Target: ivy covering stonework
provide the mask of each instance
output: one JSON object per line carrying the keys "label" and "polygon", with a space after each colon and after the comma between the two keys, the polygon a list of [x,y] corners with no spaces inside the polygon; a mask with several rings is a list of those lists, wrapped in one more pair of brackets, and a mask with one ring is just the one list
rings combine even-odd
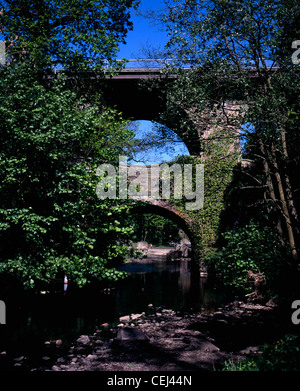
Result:
{"label": "ivy covering stonework", "polygon": [[[170,201],[174,206],[180,210],[187,220],[191,222],[191,231],[194,237],[194,247],[195,255],[201,267],[207,268],[207,261],[216,250],[220,229],[221,221],[221,217],[226,207],[224,196],[226,190],[233,178],[233,169],[238,163],[238,150],[232,149],[233,138],[229,138],[221,144],[215,139],[217,131],[207,139],[207,143],[203,147],[203,157],[192,156],[179,158],[176,162],[182,164],[204,164],[204,202],[202,208],[194,211],[186,211],[185,206],[187,201],[184,196],[182,200],[176,200],[172,198]],[[193,187],[196,191],[196,178],[194,169]],[[219,136],[223,133],[220,129]]]}

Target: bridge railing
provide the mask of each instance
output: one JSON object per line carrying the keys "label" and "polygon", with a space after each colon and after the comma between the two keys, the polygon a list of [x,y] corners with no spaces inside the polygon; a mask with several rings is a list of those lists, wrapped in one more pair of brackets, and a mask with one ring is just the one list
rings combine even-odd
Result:
{"label": "bridge railing", "polygon": [[[168,67],[169,66],[175,66],[178,61],[179,60],[171,59],[159,58],[155,58],[153,59],[128,59],[124,62],[123,67],[123,69],[138,68],[159,68],[159,69]],[[112,66],[111,65],[107,60],[104,65],[105,68],[108,69]],[[117,61],[121,61],[123,60],[119,60]]]}
{"label": "bridge railing", "polygon": [[[122,70],[139,69],[164,69],[171,66],[178,66],[178,60],[172,59],[130,59],[122,60],[120,59],[115,61],[122,63]],[[112,62],[105,60],[103,66],[104,71],[108,70],[113,68]],[[54,66],[54,73],[57,73],[58,71],[62,71],[65,69],[61,66]]]}

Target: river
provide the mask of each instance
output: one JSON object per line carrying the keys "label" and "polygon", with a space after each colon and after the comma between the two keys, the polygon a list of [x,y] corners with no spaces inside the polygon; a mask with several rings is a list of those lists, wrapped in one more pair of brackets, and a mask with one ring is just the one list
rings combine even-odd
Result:
{"label": "river", "polygon": [[214,281],[207,277],[201,277],[196,285],[191,283],[191,263],[190,259],[169,261],[162,257],[155,256],[135,263],[128,263],[118,268],[129,273],[127,278],[106,289],[99,290],[91,289],[85,289],[73,292],[67,291],[66,296],[59,294],[37,294],[33,296],[22,295],[6,302],[7,311],[6,320],[6,325],[0,325],[0,362],[2,369],[16,364],[19,356],[25,356],[32,361],[32,365],[37,364],[44,352],[45,342],[61,340],[66,348],[80,335],[94,333],[95,327],[105,323],[115,325],[119,323],[119,317],[130,314],[151,311],[152,307],[161,307],[183,312],[199,311],[212,312],[227,298]]}

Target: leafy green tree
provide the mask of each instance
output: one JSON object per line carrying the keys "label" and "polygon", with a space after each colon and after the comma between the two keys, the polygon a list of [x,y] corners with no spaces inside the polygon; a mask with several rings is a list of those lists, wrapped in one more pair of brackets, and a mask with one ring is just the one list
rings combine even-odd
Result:
{"label": "leafy green tree", "polygon": [[94,1],[86,0],[82,1],[74,0],[69,1],[53,0],[49,1],[41,0],[7,0],[0,2],[0,33],[4,36],[10,61],[30,59],[35,61],[42,68],[60,65],[69,70],[88,69],[101,69],[105,60],[113,62],[118,50],[118,45],[125,42],[125,38],[132,25],[130,18],[130,10],[139,4],[134,0],[120,0],[116,1],[108,0]]}
{"label": "leafy green tree", "polygon": [[[122,275],[111,268],[115,259],[121,259],[128,250],[124,244],[132,228],[125,226],[122,221],[129,208],[115,200],[99,201],[96,195],[97,178],[95,169],[102,163],[117,163],[119,154],[129,154],[132,143],[132,132],[128,130],[128,125],[115,110],[105,107],[102,100],[91,87],[90,77],[86,78],[86,70],[103,73],[103,63],[108,60],[113,66],[119,44],[124,42],[127,33],[132,27],[130,12],[139,3],[133,0],[74,1],[37,1],[9,0],[0,2],[0,37],[6,41],[7,66],[1,69],[0,101],[1,133],[0,163],[1,167],[0,238],[1,253],[0,268],[1,273],[12,274],[27,287],[39,287],[61,277],[65,271],[70,280],[80,286],[95,280],[118,278]],[[63,66],[68,76],[55,75],[52,69],[57,66]],[[51,72],[51,77],[44,77]]]}
{"label": "leafy green tree", "polygon": [[22,63],[1,70],[0,101],[1,132],[0,163],[0,191],[1,195],[0,208],[0,245],[1,249],[0,272],[11,274],[29,288],[41,286],[50,283],[57,278],[63,278],[64,271],[73,283],[82,286],[89,282],[104,279],[117,279],[121,274],[111,268],[113,260],[122,258],[127,250],[124,244],[132,228],[122,225],[122,219],[128,208],[115,200],[99,201],[96,195],[96,186],[99,179],[95,175],[97,166],[105,162],[115,163],[132,136],[125,122],[115,110],[85,103],[84,99],[78,100],[75,94],[66,89],[64,80],[56,81],[55,85],[46,87],[38,81],[34,69]]}

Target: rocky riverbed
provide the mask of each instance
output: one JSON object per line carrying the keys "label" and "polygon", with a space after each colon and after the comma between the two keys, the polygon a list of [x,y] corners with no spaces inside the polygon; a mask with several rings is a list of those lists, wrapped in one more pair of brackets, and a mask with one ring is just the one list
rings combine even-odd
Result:
{"label": "rocky riverbed", "polygon": [[[153,308],[150,304],[145,313],[128,315],[120,318],[120,324],[114,327],[108,324],[99,325],[92,335],[82,335],[66,350],[62,349],[62,340],[44,342],[49,349],[48,355],[42,357],[43,364],[34,368],[26,368],[32,371],[156,371],[205,370],[209,371],[220,368],[221,363],[228,359],[239,359],[256,353],[264,343],[273,341],[280,336],[281,329],[275,327],[278,315],[275,307],[271,305],[250,304],[239,302],[234,302],[211,314],[200,313],[190,314],[182,314],[163,308]],[[22,357],[14,363],[21,370],[26,359]]]}

